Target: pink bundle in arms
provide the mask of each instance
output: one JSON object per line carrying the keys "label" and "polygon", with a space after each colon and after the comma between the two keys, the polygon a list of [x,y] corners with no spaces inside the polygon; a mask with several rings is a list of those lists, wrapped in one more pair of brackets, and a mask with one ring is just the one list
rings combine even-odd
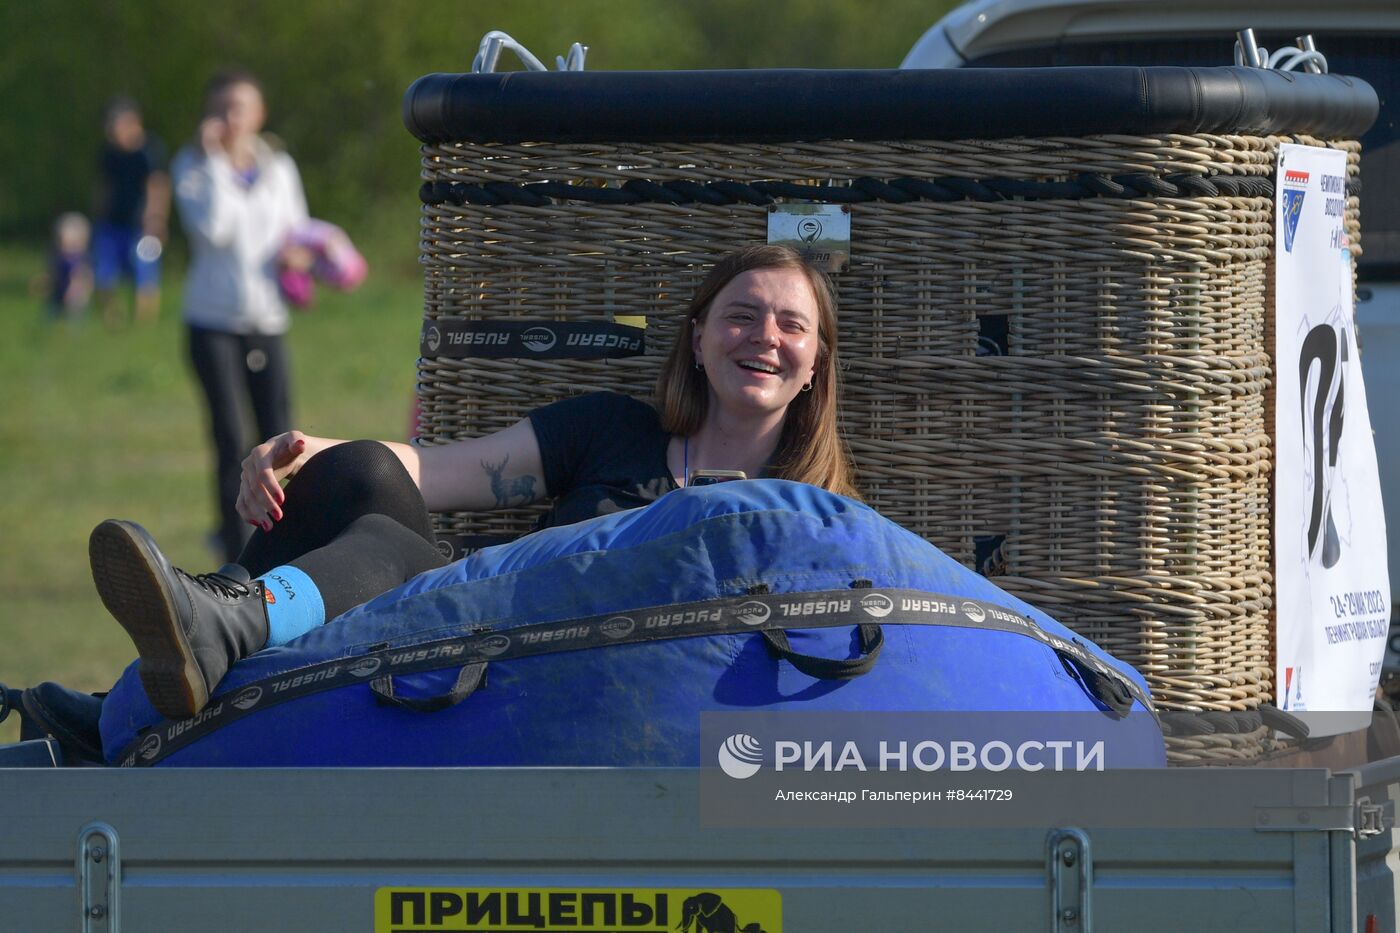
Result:
{"label": "pink bundle in arms", "polygon": [[328,222],[311,219],[299,225],[289,233],[279,253],[279,285],[284,298],[296,308],[308,308],[314,300],[314,287],[316,280],[337,290],[348,291],[358,286],[367,274],[367,263],[342,229]]}

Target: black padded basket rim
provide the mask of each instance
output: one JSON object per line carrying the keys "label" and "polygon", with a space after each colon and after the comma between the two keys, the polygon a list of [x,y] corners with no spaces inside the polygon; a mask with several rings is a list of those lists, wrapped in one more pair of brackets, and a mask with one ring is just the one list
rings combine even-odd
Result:
{"label": "black padded basket rim", "polygon": [[403,120],[410,132],[424,143],[775,142],[834,139],[873,140],[944,140],[1050,136],[1197,134],[1278,135],[1303,134],[1324,138],[1355,138],[1370,128],[1380,110],[1376,91],[1360,78],[1235,67],[1075,67],[1055,68],[884,70],[814,70],[780,69],[626,72],[524,72],[426,75],[409,86],[403,101]]}

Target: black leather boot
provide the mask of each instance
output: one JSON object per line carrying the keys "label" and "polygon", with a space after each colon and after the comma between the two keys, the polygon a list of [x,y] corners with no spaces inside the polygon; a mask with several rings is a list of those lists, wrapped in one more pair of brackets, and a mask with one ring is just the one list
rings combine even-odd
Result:
{"label": "black leather boot", "polygon": [[8,687],[0,682],[0,722],[4,722],[12,711],[19,716],[20,731],[19,735],[20,741],[26,741],[43,738],[45,734],[25,711],[22,701],[24,690]]}
{"label": "black leather boot", "polygon": [[103,701],[101,696],[73,690],[52,682],[44,682],[23,692],[20,699],[23,716],[43,735],[51,736],[58,741],[67,764],[103,764],[103,751],[100,730],[100,717]]}
{"label": "black leather boot", "polygon": [[151,704],[166,717],[182,718],[194,715],[206,705],[213,690],[233,663],[266,645],[268,622],[263,586],[228,566],[213,574],[191,575],[171,566],[148,533],[135,523],[110,519],[99,524],[90,535],[89,552],[93,578],[104,605],[131,637],[140,656],[139,673]]}

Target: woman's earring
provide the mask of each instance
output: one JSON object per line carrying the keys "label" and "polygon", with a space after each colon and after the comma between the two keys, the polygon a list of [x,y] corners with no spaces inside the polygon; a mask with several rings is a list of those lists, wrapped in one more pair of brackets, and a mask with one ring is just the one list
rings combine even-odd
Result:
{"label": "woman's earring", "polygon": [[813,384],[812,382],[808,382],[802,387],[801,392],[808,392],[812,390]]}
{"label": "woman's earring", "polygon": [[694,363],[694,368],[698,371],[703,371],[704,367],[702,363],[697,359]]}

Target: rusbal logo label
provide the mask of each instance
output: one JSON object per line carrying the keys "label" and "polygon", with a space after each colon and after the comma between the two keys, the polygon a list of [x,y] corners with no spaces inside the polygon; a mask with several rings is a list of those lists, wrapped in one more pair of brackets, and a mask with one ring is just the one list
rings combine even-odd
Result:
{"label": "rusbal logo label", "polygon": [[582,333],[575,333],[567,336],[566,346],[570,347],[608,349],[616,349],[629,352],[638,352],[642,350],[643,344],[643,338],[621,334],[598,333],[594,334]]}
{"label": "rusbal logo label", "polygon": [[525,347],[535,353],[542,353],[551,349],[556,341],[555,333],[549,328],[537,326],[530,328],[522,333],[521,340]]}
{"label": "rusbal logo label", "polygon": [[605,636],[615,639],[623,638],[630,634],[635,629],[635,622],[630,617],[619,616],[610,618],[603,623],[599,627]]}
{"label": "rusbal logo label", "polygon": [[758,626],[763,624],[769,619],[771,611],[767,604],[755,601],[749,601],[738,606],[735,610],[736,617],[745,624],[753,626]]}
{"label": "rusbal logo label", "polygon": [[763,749],[759,741],[750,735],[740,733],[729,736],[721,746],[718,753],[718,760],[721,768],[728,777],[741,780],[751,777],[760,770],[763,760]]}
{"label": "rusbal logo label", "polygon": [[441,334],[439,330],[435,325],[428,329],[426,336],[426,342],[428,347],[431,352],[435,353],[439,350],[441,343]]}
{"label": "rusbal logo label", "polygon": [[250,686],[233,698],[232,705],[239,709],[246,711],[256,706],[261,699],[263,694],[262,688],[255,686]]}
{"label": "rusbal logo label", "polygon": [[860,607],[868,614],[877,618],[883,618],[889,615],[894,608],[894,602],[888,597],[879,593],[871,593],[860,600]]}
{"label": "rusbal logo label", "polygon": [[508,650],[512,640],[507,636],[498,634],[485,639],[481,644],[480,649],[482,653],[491,656],[498,656]]}
{"label": "rusbal logo label", "polygon": [[968,601],[963,601],[960,607],[961,611],[971,620],[976,623],[980,623],[985,620],[986,614],[983,608],[975,603]]}
{"label": "rusbal logo label", "polygon": [[139,752],[142,757],[147,760],[152,760],[159,754],[162,742],[160,736],[155,733],[151,733],[144,738],[139,747]]}
{"label": "rusbal logo label", "polygon": [[365,657],[349,665],[348,670],[353,676],[361,678],[369,677],[378,671],[381,666],[381,660],[376,657]]}

